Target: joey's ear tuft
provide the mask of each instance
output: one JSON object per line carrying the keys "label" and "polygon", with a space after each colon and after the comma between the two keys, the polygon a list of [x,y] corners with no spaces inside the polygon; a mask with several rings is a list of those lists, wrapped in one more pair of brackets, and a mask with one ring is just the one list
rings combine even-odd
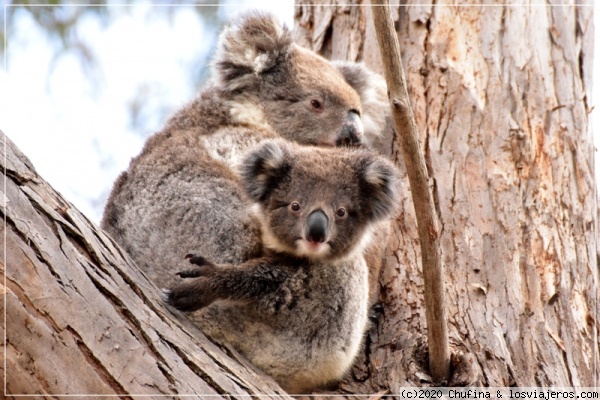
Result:
{"label": "joey's ear tuft", "polygon": [[221,85],[230,90],[240,89],[249,85],[256,76],[271,69],[279,63],[283,62],[292,44],[292,34],[286,26],[282,26],[275,16],[269,13],[253,11],[241,15],[227,28],[220,35],[216,53],[213,60],[213,74],[217,76]]}
{"label": "joey's ear tuft", "polygon": [[363,206],[368,217],[374,220],[379,220],[389,217],[395,212],[398,205],[399,189],[399,175],[395,166],[388,160],[380,156],[369,154],[363,158],[359,164],[359,171],[361,182],[361,186],[363,193]]}
{"label": "joey's ear tuft", "polygon": [[258,147],[248,154],[242,162],[241,171],[244,186],[247,193],[252,200],[260,202],[264,201],[268,198],[272,191],[281,181],[287,177],[292,167],[293,160],[290,145],[283,140],[274,140],[266,142]]}
{"label": "joey's ear tuft", "polygon": [[387,86],[384,78],[366,67],[363,63],[359,63],[342,61],[333,61],[332,64],[339,70],[346,81],[358,94],[361,100],[362,110],[362,114],[361,118],[364,129],[364,140],[366,145],[371,148],[371,142],[376,138],[383,135],[386,128],[391,121],[391,109],[389,103],[387,92]]}

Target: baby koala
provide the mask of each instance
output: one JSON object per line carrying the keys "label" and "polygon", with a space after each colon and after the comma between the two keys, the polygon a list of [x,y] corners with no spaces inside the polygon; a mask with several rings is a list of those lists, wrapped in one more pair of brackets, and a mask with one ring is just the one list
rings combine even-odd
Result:
{"label": "baby koala", "polygon": [[181,311],[199,311],[191,316],[203,331],[215,339],[230,343],[258,367],[273,377],[289,393],[302,393],[342,378],[352,365],[362,343],[368,320],[368,269],[363,256],[363,251],[379,221],[390,217],[395,210],[398,187],[398,173],[391,162],[368,151],[355,149],[307,147],[280,140],[266,142],[254,150],[243,160],[241,174],[245,191],[255,204],[253,208],[261,224],[265,256],[250,260],[240,265],[216,265],[200,256],[188,255],[189,260],[199,267],[178,273],[183,278],[198,278],[180,284],[165,292],[165,301]]}

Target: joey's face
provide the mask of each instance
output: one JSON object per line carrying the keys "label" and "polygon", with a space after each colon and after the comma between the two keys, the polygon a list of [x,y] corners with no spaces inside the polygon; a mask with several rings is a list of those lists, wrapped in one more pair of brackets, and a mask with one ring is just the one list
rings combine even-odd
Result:
{"label": "joey's face", "polygon": [[[361,221],[357,207],[347,198],[339,198],[317,199],[313,196],[300,193],[279,191],[265,206],[263,230],[265,234],[265,245],[273,250],[311,259],[334,258],[344,255],[357,244],[365,230],[366,224]],[[315,190],[311,185],[306,185],[306,191]],[[309,194],[324,194],[313,192]]]}
{"label": "joey's face", "polygon": [[[264,203],[260,205],[260,212],[263,223],[262,229],[265,245],[275,251],[313,259],[334,259],[345,255],[353,249],[360,247],[361,241],[367,233],[368,218],[364,215],[360,198],[360,187],[352,176],[352,171],[341,163],[336,163],[334,171],[320,175],[326,171],[312,165],[306,165],[306,169],[299,167],[294,168],[287,179],[281,182]],[[326,168],[333,161],[323,159],[321,166]]]}
{"label": "joey's face", "polygon": [[339,70],[326,60],[312,52],[294,45],[285,64],[265,73],[260,95],[265,117],[275,130],[287,139],[303,144],[326,146],[357,146],[363,143],[363,125],[361,119],[361,103],[359,95],[345,80]]}
{"label": "joey's face", "polygon": [[398,190],[398,174],[393,164],[384,158],[364,150],[344,148],[324,148],[312,146],[303,146],[282,140],[267,141],[248,154],[241,166],[241,176],[247,194],[255,203],[255,212],[261,223],[264,245],[273,251],[313,259],[335,259],[360,250],[367,241],[370,227],[375,222],[388,217],[394,212]]}

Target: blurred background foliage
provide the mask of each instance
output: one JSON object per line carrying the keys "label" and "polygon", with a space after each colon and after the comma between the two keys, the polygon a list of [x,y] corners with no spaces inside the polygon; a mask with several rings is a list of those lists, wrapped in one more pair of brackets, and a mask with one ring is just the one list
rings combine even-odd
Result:
{"label": "blurred background foliage", "polygon": [[4,21],[4,29],[0,31],[0,55],[4,69],[0,71],[0,128],[31,160],[40,174],[80,210],[96,223],[100,220],[105,202],[118,175],[140,151],[147,137],[159,130],[171,113],[192,99],[210,76],[210,58],[214,52],[220,30],[235,14],[248,9],[261,9],[273,12],[289,25],[293,23],[293,0],[205,0],[184,4],[171,0],[75,0],[27,1],[6,0],[0,11],[0,19]]}
{"label": "blurred background foliage", "polygon": [[[206,66],[209,56],[213,53],[217,34],[228,20],[228,14],[220,10],[221,2],[225,6],[232,6],[225,1],[213,0],[196,1],[193,5],[183,5],[176,1],[149,2],[141,0],[107,1],[64,1],[60,0],[42,1],[16,1],[8,0],[0,13],[0,18],[5,19],[6,29],[0,32],[2,47],[0,53],[3,59],[6,55],[6,39],[14,37],[18,26],[14,21],[28,18],[33,21],[53,45],[53,56],[48,68],[48,74],[51,75],[57,63],[68,54],[79,60],[81,70],[94,86],[102,73],[94,47],[80,32],[80,26],[88,20],[93,18],[101,27],[106,28],[124,15],[131,15],[135,6],[148,5],[146,19],[162,19],[174,24],[176,14],[191,10],[195,13],[207,36],[213,40],[204,41],[199,47],[194,67],[187,72],[194,87],[198,89],[209,78],[209,70]],[[146,110],[150,107],[154,113],[159,108],[160,119],[164,118],[171,110],[167,108],[150,104],[152,96],[158,94],[150,84],[142,83],[129,102],[130,127],[146,136],[145,116],[151,113]]]}

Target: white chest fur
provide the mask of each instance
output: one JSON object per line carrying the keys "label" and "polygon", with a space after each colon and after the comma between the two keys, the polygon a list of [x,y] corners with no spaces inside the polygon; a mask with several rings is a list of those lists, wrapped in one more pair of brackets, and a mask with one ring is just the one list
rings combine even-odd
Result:
{"label": "white chest fur", "polygon": [[239,165],[245,155],[250,150],[259,144],[263,140],[265,140],[264,134],[255,132],[249,129],[243,135],[239,133],[239,128],[235,129],[231,128],[223,128],[212,134],[202,138],[202,144],[210,156],[217,161],[222,162],[234,171],[237,171]]}

